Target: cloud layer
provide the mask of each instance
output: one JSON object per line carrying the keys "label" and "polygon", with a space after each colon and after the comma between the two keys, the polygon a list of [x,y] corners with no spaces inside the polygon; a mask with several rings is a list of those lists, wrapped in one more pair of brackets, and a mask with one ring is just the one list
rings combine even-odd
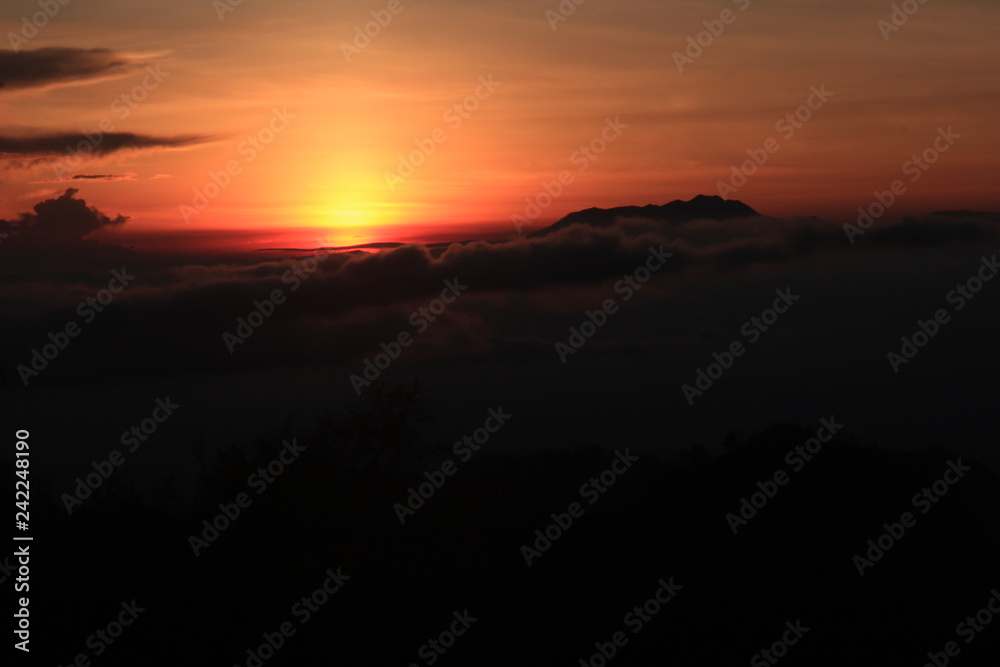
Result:
{"label": "cloud layer", "polygon": [[[945,213],[876,224],[850,245],[841,226],[818,219],[784,220],[763,217],[671,223],[631,218],[602,229],[575,223],[542,238],[456,244],[441,249],[410,245],[379,251],[263,258],[261,253],[145,257],[113,244],[115,230],[127,222],[86,205],[72,189],[1,226],[10,236],[0,244],[0,312],[22,314],[0,321],[5,386],[37,397],[47,387],[97,383],[107,391],[134,383],[182,386],[222,410],[246,408],[217,393],[238,377],[252,377],[276,396],[290,397],[310,386],[309,400],[346,400],[354,395],[349,378],[405,331],[416,340],[384,374],[386,378],[426,377],[445,405],[494,400],[493,394],[567,416],[565,423],[548,414],[524,417],[523,441],[571,442],[629,432],[638,439],[656,429],[647,420],[667,409],[678,441],[706,434],[706,422],[721,430],[781,419],[810,419],[836,405],[870,420],[873,429],[907,430],[914,399],[963,413],[998,397],[975,379],[999,360],[994,317],[1000,291],[993,283],[952,319],[900,384],[885,357],[917,323],[947,305],[945,295],[997,252],[1000,230],[996,214]],[[690,407],[679,389],[734,340],[745,339],[742,326],[773,303],[778,288],[802,297],[695,407]],[[51,333],[79,319],[77,307],[107,285],[114,270],[137,277],[36,381],[26,389],[15,371]],[[563,363],[555,348],[610,298],[618,304],[615,314]],[[283,298],[242,343],[227,345],[226,338],[278,291]],[[431,319],[418,314],[440,295],[448,280],[467,286],[459,298]],[[636,288],[626,287],[654,249],[673,255]],[[581,411],[632,415],[622,422],[583,423],[569,414]],[[985,425],[971,413],[961,425],[970,434]],[[962,387],[949,380],[954,368],[966,368]],[[923,425],[907,435],[927,439],[935,432]],[[258,406],[262,419],[275,409]]]}

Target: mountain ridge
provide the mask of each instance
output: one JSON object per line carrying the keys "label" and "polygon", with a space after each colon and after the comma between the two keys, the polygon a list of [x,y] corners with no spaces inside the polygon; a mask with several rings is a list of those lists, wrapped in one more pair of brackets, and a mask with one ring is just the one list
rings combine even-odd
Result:
{"label": "mountain ridge", "polygon": [[619,217],[638,217],[670,223],[679,223],[699,219],[725,220],[760,216],[761,214],[741,201],[724,199],[715,195],[697,195],[689,201],[677,199],[662,205],[650,204],[643,206],[622,206],[605,209],[594,207],[570,213],[552,225],[530,233],[527,237],[539,237],[548,235],[575,224],[584,224],[599,228],[612,227]]}

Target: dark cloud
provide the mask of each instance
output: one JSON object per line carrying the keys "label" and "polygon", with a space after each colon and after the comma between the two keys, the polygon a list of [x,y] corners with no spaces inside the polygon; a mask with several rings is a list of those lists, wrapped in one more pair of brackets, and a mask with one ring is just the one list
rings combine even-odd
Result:
{"label": "dark cloud", "polygon": [[73,197],[79,190],[69,187],[61,196],[37,203],[31,213],[23,213],[15,220],[0,220],[0,232],[8,235],[2,247],[6,256],[3,265],[4,273],[12,272],[22,277],[47,275],[47,270],[53,268],[64,270],[83,268],[96,261],[101,266],[110,260],[117,261],[126,251],[118,245],[103,245],[87,238],[96,231],[119,227],[129,219],[125,216],[109,217],[80,199]]}
{"label": "dark cloud", "polygon": [[104,76],[125,73],[130,63],[128,59],[109,49],[101,48],[88,49],[72,48],[41,48],[43,49],[13,51],[9,50],[0,50],[0,90],[8,90],[38,87],[56,83],[63,83],[97,78]]}
{"label": "dark cloud", "polygon": [[31,239],[33,243],[55,243],[80,241],[99,229],[124,223],[128,218],[120,215],[112,219],[89,205],[84,200],[73,197],[80,191],[74,188],[68,188],[60,197],[46,200],[35,205],[33,214],[23,213],[17,221],[0,220],[0,225],[17,231],[17,236],[22,239]]}
{"label": "dark cloud", "polygon": [[135,180],[136,174],[132,173],[128,173],[126,174],[96,175],[88,174],[79,174],[72,176],[72,180],[112,181],[131,180]]}
{"label": "dark cloud", "polygon": [[31,182],[35,184],[50,183],[62,183],[76,181],[112,182],[119,181],[135,181],[138,175],[133,172],[128,172],[124,174],[78,174],[67,177],[55,179],[49,179]]}
{"label": "dark cloud", "polygon": [[122,151],[161,148],[176,148],[194,145],[208,141],[210,137],[198,135],[186,135],[170,137],[123,132],[113,132],[103,133],[96,131],[91,135],[75,132],[57,132],[22,136],[0,135],[0,159],[29,163],[40,161],[51,161],[62,157],[76,159],[93,155],[102,156]]}

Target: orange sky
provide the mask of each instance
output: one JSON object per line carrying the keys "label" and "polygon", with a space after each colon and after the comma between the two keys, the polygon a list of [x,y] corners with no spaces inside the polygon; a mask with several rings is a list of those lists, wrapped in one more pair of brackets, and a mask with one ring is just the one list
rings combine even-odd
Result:
{"label": "orange sky", "polygon": [[[111,121],[114,131],[166,137],[194,134],[201,138],[178,147],[119,151],[89,159],[59,175],[119,175],[124,179],[59,181],[53,160],[20,161],[8,153],[0,187],[0,217],[12,218],[46,196],[77,186],[80,196],[106,213],[133,216],[126,230],[189,238],[215,230],[241,231],[244,245],[309,243],[322,236],[339,245],[378,240],[438,240],[486,230],[514,232],[511,219],[566,169],[573,179],[535,221],[543,225],[581,207],[655,203],[717,192],[717,182],[730,177],[730,168],[775,137],[780,149],[733,195],[766,214],[846,217],[901,175],[903,163],[933,144],[938,128],[951,126],[961,138],[901,198],[893,214],[953,208],[1000,209],[996,184],[998,81],[995,2],[988,0],[929,1],[885,40],[876,21],[891,18],[891,3],[862,0],[806,3],[787,0],[585,2],[554,29],[544,14],[560,3],[498,0],[490,3],[400,1],[388,24],[348,62],[342,45],[390,2],[245,0],[220,16],[212,3],[69,2],[20,49],[109,48],[123,64],[65,81],[11,88],[0,94],[3,137],[89,131]],[[812,86],[824,85],[834,94],[791,137],[784,139],[774,123],[806,102]],[[680,73],[672,56],[725,10],[735,19]],[[608,117],[629,126],[583,172],[576,150],[599,137]],[[409,178],[390,187],[386,177],[420,141],[435,148]],[[182,209],[231,163],[239,170],[198,212]],[[18,0],[2,6],[4,30],[17,32],[38,4]],[[146,98],[129,109],[118,99],[131,93]],[[476,109],[458,116],[453,106],[465,102]],[[161,73],[160,82],[151,83],[148,66]],[[260,150],[248,147],[257,134]]]}

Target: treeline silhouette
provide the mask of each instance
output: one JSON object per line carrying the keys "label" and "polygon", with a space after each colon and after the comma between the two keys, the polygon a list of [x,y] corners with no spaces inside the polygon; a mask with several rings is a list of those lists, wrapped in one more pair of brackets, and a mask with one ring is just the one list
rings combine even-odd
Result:
{"label": "treeline silhouette", "polygon": [[[450,445],[427,437],[431,411],[417,384],[383,385],[309,434],[294,432],[290,424],[253,443],[214,445],[196,437],[191,445],[199,463],[195,494],[182,481],[165,478],[156,488],[136,488],[125,467],[69,517],[56,493],[35,494],[32,578],[33,659],[68,666],[82,652],[96,665],[248,665],[248,653],[289,620],[296,630],[264,665],[430,665],[420,649],[466,610],[477,620],[434,664],[488,666],[605,664],[590,658],[620,630],[629,639],[606,663],[615,665],[744,664],[782,637],[787,620],[810,628],[779,662],[788,665],[923,665],[949,641],[959,642],[961,666],[994,664],[1000,640],[1000,621],[966,644],[954,633],[957,624],[983,607],[1000,580],[999,484],[996,473],[964,458],[971,470],[924,516],[860,577],[853,559],[912,507],[912,495],[936,481],[957,455],[942,448],[907,454],[837,436],[797,473],[734,536],[726,517],[785,464],[785,453],[814,435],[816,426],[776,425],[748,435],[732,433],[716,456],[701,446],[688,449],[675,461],[644,453],[593,505],[581,500],[580,486],[605,469],[631,443],[588,443],[572,449],[518,455],[483,452],[470,459],[401,526],[394,509],[448,453]],[[196,557],[188,540],[240,493],[247,492],[253,502]],[[575,500],[585,511],[529,567],[520,551]],[[247,477],[277,457],[292,437],[307,448],[260,496],[247,488]],[[124,601],[134,600],[146,611],[97,657],[86,638],[115,619]],[[339,568],[350,578],[304,625],[290,610]],[[622,619],[671,579],[683,588],[635,635]]]}

